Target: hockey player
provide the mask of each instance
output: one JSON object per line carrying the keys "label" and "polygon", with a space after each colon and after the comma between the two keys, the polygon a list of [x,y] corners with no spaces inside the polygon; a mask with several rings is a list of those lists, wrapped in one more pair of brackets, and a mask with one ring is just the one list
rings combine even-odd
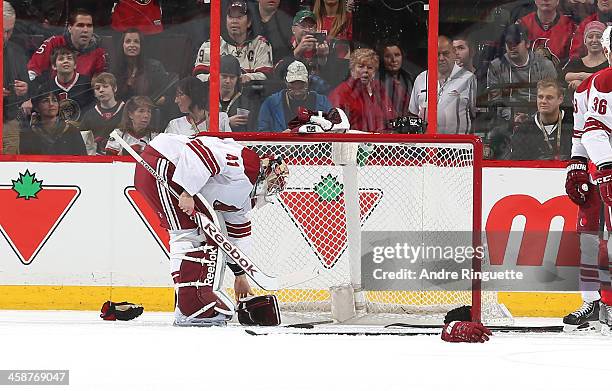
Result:
{"label": "hockey player", "polygon": [[[612,122],[608,113],[608,103],[612,98],[612,68],[607,68],[596,73],[584,81],[577,89],[574,97],[575,119],[572,152],[572,158],[569,164],[566,182],[566,191],[571,200],[580,206],[578,221],[578,230],[581,242],[581,276],[580,283],[583,299],[583,306],[563,319],[567,329],[584,328],[599,320],[603,333],[609,333],[612,328],[612,291],[610,287],[610,268],[608,258],[609,250],[600,257],[599,252],[600,246],[597,234],[600,224],[600,204],[598,193],[603,201],[606,221],[609,222],[609,208],[612,203],[612,148],[610,141]],[[610,64],[612,64],[612,54],[610,50],[610,38],[612,27],[608,26],[604,32],[602,38],[602,46]],[[597,169],[592,176],[598,190],[591,183],[587,169],[587,159],[591,160]],[[601,295],[596,291],[601,286]]]}
{"label": "hockey player", "polygon": [[[142,158],[158,172],[180,196],[179,200],[173,198],[168,190],[157,182],[141,165],[137,165],[135,176],[135,186],[161,218],[162,224],[169,231],[170,243],[171,273],[175,284],[176,297],[175,326],[199,326],[222,325],[233,316],[234,305],[220,288],[224,265],[218,263],[219,248],[207,238],[190,217],[196,208],[214,221],[215,211],[222,215],[229,239],[248,255],[251,247],[251,223],[247,214],[259,200],[283,190],[288,171],[281,159],[261,158],[251,150],[243,147],[231,139],[222,139],[203,136],[189,137],[182,135],[160,134],[143,150]],[[245,297],[252,292],[244,272],[239,266],[229,261],[228,265],[235,276],[234,288],[237,300]],[[199,193],[214,210],[207,209],[195,196]]]}

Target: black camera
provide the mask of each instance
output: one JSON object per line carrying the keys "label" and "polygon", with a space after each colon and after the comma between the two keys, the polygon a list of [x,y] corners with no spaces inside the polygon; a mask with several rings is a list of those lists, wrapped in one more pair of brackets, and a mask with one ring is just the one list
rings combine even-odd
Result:
{"label": "black camera", "polygon": [[414,116],[405,116],[401,117],[398,117],[389,121],[389,127],[392,129],[394,133],[405,134],[423,134],[425,130],[424,124],[421,118]]}
{"label": "black camera", "polygon": [[326,40],[327,34],[323,32],[314,32],[310,34],[316,39],[318,44],[322,44]]}

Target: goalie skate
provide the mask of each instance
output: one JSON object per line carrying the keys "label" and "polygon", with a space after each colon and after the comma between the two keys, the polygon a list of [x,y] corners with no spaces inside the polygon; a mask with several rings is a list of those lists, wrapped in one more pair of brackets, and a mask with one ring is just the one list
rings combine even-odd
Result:
{"label": "goalie skate", "polygon": [[177,306],[175,309],[175,319],[173,325],[179,327],[201,327],[222,326],[226,326],[227,322],[231,320],[232,316],[220,313],[217,313],[215,316],[207,318],[196,318],[187,316],[181,313]]}
{"label": "goalie skate", "polygon": [[612,336],[612,305],[607,305],[601,302],[600,307],[599,316],[599,320],[601,327],[601,331],[602,335],[608,336]]}
{"label": "goalie skate", "polygon": [[600,301],[599,300],[592,302],[583,302],[582,306],[563,318],[564,328],[564,332],[570,332],[599,331],[600,325],[599,321],[600,311]]}

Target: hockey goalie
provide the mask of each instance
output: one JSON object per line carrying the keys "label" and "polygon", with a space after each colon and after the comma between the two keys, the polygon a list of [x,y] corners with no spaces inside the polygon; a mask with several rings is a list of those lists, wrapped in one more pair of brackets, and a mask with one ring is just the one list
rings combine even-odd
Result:
{"label": "hockey goalie", "polygon": [[[248,216],[249,211],[264,204],[267,198],[284,190],[289,170],[281,157],[268,156],[261,158],[254,152],[230,139],[222,139],[204,136],[191,137],[161,133],[144,150],[141,156],[169,185],[179,196],[178,200],[139,163],[136,167],[134,183],[136,188],[160,217],[161,225],[169,231],[171,273],[175,286],[175,326],[200,326],[225,325],[235,312],[234,304],[221,287],[225,265],[218,246],[206,236],[192,217],[195,210],[205,215],[218,226],[217,213],[224,222],[228,239],[245,253],[249,254],[251,247],[251,223]],[[277,303],[274,296],[247,298],[252,292],[244,272],[240,266],[228,260],[227,265],[235,275],[234,290],[238,305],[239,318],[260,325],[271,325],[280,323]],[[198,194],[207,201],[212,210],[197,199]]]}

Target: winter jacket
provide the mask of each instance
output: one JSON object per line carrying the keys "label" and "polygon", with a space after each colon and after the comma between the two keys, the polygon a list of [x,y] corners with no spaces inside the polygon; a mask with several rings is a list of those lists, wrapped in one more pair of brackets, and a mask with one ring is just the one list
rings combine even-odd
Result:
{"label": "winter jacket", "polygon": [[[522,66],[517,66],[509,61],[507,55],[494,59],[490,65],[487,74],[487,86],[489,90],[489,97],[491,102],[506,103],[510,103],[533,102],[535,108],[537,90],[535,85],[538,81],[546,79],[557,79],[557,73],[552,62],[539,54],[530,53],[526,65]],[[511,84],[513,83],[524,83],[530,85],[523,87],[508,87],[498,86],[501,84]],[[510,120],[510,109],[504,109],[501,114],[505,119]]]}

